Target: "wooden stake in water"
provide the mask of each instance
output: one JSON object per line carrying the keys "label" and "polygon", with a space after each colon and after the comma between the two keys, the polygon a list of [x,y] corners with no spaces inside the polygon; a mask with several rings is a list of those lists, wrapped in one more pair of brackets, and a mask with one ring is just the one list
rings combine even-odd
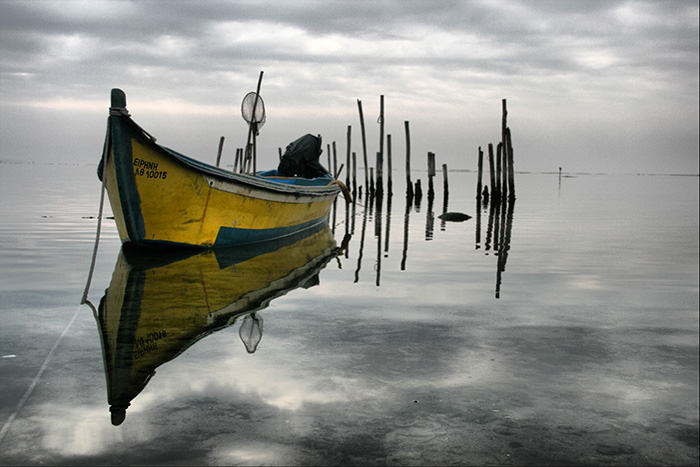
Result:
{"label": "wooden stake in water", "polygon": [[[336,147],[336,143],[334,140],[332,144],[333,152],[333,172],[334,174],[338,174],[337,158]],[[335,175],[335,178],[337,178],[337,175]]]}
{"label": "wooden stake in water", "polygon": [[382,152],[376,152],[376,165],[377,163],[376,172],[376,182],[375,186],[376,190],[378,196],[381,197],[383,193],[383,156]]}
{"label": "wooden stake in water", "polygon": [[368,166],[367,156],[366,137],[365,130],[363,113],[361,100],[357,99],[359,114],[360,121],[361,133],[363,152],[363,157],[365,176],[365,187],[368,187],[369,183]]}
{"label": "wooden stake in water", "polygon": [[387,179],[388,196],[392,196],[392,189],[393,185],[392,180],[392,153],[391,140],[391,136],[389,133],[387,136],[387,174],[388,172]]}
{"label": "wooden stake in water", "polygon": [[327,152],[328,166],[328,170],[332,172],[333,170],[331,158],[331,147],[329,143],[327,143]]}
{"label": "wooden stake in water", "polygon": [[428,160],[428,197],[430,198],[434,197],[433,177],[435,176],[435,154],[429,151],[427,156]]}
{"label": "wooden stake in water", "polygon": [[507,146],[503,146],[502,157],[501,192],[501,196],[504,203],[507,197],[508,187],[507,189],[508,167]]}
{"label": "wooden stake in water", "polygon": [[505,148],[506,144],[506,140],[507,120],[507,107],[506,98],[502,99],[502,127],[501,129],[502,133],[501,137],[502,135],[501,141]]}
{"label": "wooden stake in water", "polygon": [[494,196],[500,199],[501,191],[501,181],[502,161],[503,143],[498,143],[497,150],[496,162],[495,183],[496,181]]}
{"label": "wooden stake in water", "polygon": [[406,161],[405,165],[406,171],[406,182],[407,190],[406,195],[408,198],[412,198],[414,194],[410,171],[411,171],[411,167],[410,158],[411,157],[410,150],[410,140],[409,121],[405,121],[404,124],[405,129],[406,149]]}
{"label": "wooden stake in water", "polygon": [[[506,197],[509,199],[515,199],[514,179],[513,151],[510,130],[507,125],[507,117],[508,113],[507,108],[507,102],[505,98],[502,101],[502,118],[501,139],[503,167],[502,184],[500,194],[505,202]],[[500,160],[500,153],[499,155],[499,162]],[[501,181],[499,178],[499,184]]]}
{"label": "wooden stake in water", "polygon": [[357,191],[356,174],[356,152],[352,152],[352,193],[354,198],[354,194],[355,195]]}
{"label": "wooden stake in water", "polygon": [[219,167],[221,158],[224,141],[224,136],[221,136],[220,139],[218,149],[216,162],[216,166]]}
{"label": "wooden stake in water", "polygon": [[233,167],[233,172],[236,172],[238,169],[240,156],[242,152],[242,148],[237,148]]}
{"label": "wooden stake in water", "polygon": [[444,193],[445,195],[449,193],[448,174],[447,166],[446,164],[442,164],[443,180],[443,185]]}
{"label": "wooden stake in water", "polygon": [[351,125],[348,125],[347,130],[347,139],[346,143],[347,147],[346,156],[346,168],[347,166],[346,175],[346,179],[345,183],[347,187],[351,187],[351,172],[350,174],[351,168]]}
{"label": "wooden stake in water", "polygon": [[493,144],[489,143],[488,147],[489,153],[488,158],[489,156],[490,175],[490,179],[491,195],[494,199],[497,195],[496,190],[495,172],[494,161]]}
{"label": "wooden stake in water", "polygon": [[509,196],[510,201],[515,199],[514,178],[513,150],[512,144],[511,133],[509,127],[506,132],[507,139],[508,157],[508,162],[509,170],[508,174]]}
{"label": "wooden stake in water", "polygon": [[481,146],[479,146],[478,151],[478,164],[477,187],[477,193],[476,197],[480,202],[482,194],[482,183],[483,161],[483,152]]}
{"label": "wooden stake in water", "polygon": [[377,153],[376,170],[377,172],[376,189],[379,197],[383,192],[383,170],[384,148],[384,95],[380,95],[380,112],[378,120],[380,128],[379,147],[379,152]]}

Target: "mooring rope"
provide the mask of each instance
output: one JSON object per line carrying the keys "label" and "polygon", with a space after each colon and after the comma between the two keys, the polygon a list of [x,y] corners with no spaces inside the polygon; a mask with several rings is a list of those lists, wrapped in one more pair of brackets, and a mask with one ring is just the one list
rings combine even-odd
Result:
{"label": "mooring rope", "polygon": [[11,415],[10,415],[0,431],[0,443],[1,443],[20,410],[21,410],[40,380],[50,361],[64,337],[77,318],[80,311],[80,305],[76,310],[72,318],[56,341],[29,387],[19,402]]}
{"label": "mooring rope", "polygon": [[106,180],[106,175],[107,155],[109,150],[110,138],[110,123],[108,122],[104,148],[100,165],[101,171],[101,191],[97,225],[95,242],[93,250],[91,263],[84,291],[80,303],[81,305],[86,303],[92,278],[94,271],[101,232],[101,227],[103,215],[104,199]]}
{"label": "mooring rope", "polygon": [[100,165],[101,169],[101,191],[96,236],[90,267],[86,284],[80,303],[71,320],[60,335],[48,354],[34,379],[25,393],[18,403],[13,412],[0,430],[0,443],[1,443],[20,410],[21,410],[40,380],[50,361],[57,349],[59,345],[77,318],[83,304],[87,304],[96,315],[95,307],[87,298],[95,266],[100,236],[104,205],[106,157],[109,149],[110,135],[110,123],[108,122],[104,148]]}
{"label": "mooring rope", "polygon": [[0,443],[1,443],[20,410],[21,410],[40,380],[50,361],[57,349],[59,345],[77,318],[83,304],[88,304],[95,315],[95,307],[87,299],[96,261],[96,257],[100,238],[104,204],[106,160],[110,141],[110,123],[108,121],[106,138],[100,165],[101,169],[101,192],[96,237],[90,267],[86,284],[80,303],[72,318],[52,347],[35,377],[13,412],[0,430]]}

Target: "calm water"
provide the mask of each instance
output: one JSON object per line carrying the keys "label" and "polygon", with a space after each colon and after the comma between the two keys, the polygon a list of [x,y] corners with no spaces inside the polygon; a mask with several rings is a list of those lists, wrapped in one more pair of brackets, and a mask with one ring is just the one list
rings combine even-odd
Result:
{"label": "calm water", "polygon": [[[698,298],[699,292],[698,177],[593,175],[560,178],[556,175],[518,174],[513,212],[489,218],[489,209],[475,207],[475,173],[452,172],[446,208],[441,179],[433,202],[407,206],[401,181],[394,180],[394,196],[378,205],[364,200],[348,212],[339,200],[330,232],[318,232],[318,241],[285,245],[254,257],[202,255],[142,265],[125,262],[112,220],[105,221],[89,298],[96,308],[109,288],[98,315],[80,301],[90,265],[99,199],[96,167],[2,163],[0,175],[0,464],[122,464],[387,465],[503,464],[698,465]],[[128,322],[109,304],[141,300],[141,315]],[[234,306],[240,289],[261,309],[246,319]],[[438,217],[445,209],[474,216],[465,222],[444,222]],[[130,403],[124,420],[109,414],[118,399]],[[139,340],[139,332],[147,341],[123,354],[114,343]],[[143,366],[137,376],[124,376],[124,363]],[[140,283],[137,296],[124,296],[124,284]],[[351,237],[344,251],[333,248],[347,236]],[[305,254],[317,263],[296,260]]]}

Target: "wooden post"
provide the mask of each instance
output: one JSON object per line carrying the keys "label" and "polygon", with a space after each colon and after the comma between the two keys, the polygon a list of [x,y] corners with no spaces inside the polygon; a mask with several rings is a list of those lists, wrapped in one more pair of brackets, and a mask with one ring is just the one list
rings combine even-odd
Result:
{"label": "wooden post", "polygon": [[482,193],[482,182],[483,160],[483,152],[481,147],[479,145],[478,152],[478,164],[477,187],[477,193],[476,197],[480,202]]}
{"label": "wooden post", "polygon": [[278,156],[280,161],[281,161],[283,156],[282,149],[281,147],[278,147]]}
{"label": "wooden post", "polygon": [[370,173],[369,180],[369,190],[370,196],[374,196],[375,192],[374,181],[374,168],[372,167],[370,168],[369,169]]}
{"label": "wooden post", "polygon": [[347,132],[347,139],[346,146],[347,144],[346,159],[346,181],[345,183],[348,188],[351,186],[351,125],[348,125]]}
{"label": "wooden post", "polygon": [[362,106],[361,100],[357,99],[359,113],[361,132],[363,152],[363,157],[365,177],[365,186],[366,188],[369,184],[368,167],[367,156],[366,139],[364,121]]}
{"label": "wooden post", "polygon": [[240,155],[242,150],[241,148],[237,148],[236,151],[234,163],[233,168],[233,172],[236,172],[238,168]]}
{"label": "wooden post", "polygon": [[411,170],[410,157],[410,142],[409,121],[405,121],[404,124],[405,129],[406,149],[406,161],[405,165],[406,171],[406,184],[407,190],[406,195],[408,198],[412,198],[414,194],[410,171]]}
{"label": "wooden post", "polygon": [[376,189],[379,197],[383,192],[383,177],[384,169],[383,171],[384,149],[384,95],[380,95],[380,113],[379,118],[380,132],[379,151],[377,154],[377,164],[376,162],[377,178]]}
{"label": "wooden post", "polygon": [[[442,164],[443,182],[443,203],[442,212],[443,214],[448,212],[449,189],[448,186],[448,172],[446,164]],[[446,221],[443,219],[441,222],[441,230],[445,230]]]}
{"label": "wooden post", "polygon": [[510,200],[515,200],[514,177],[513,150],[512,145],[511,133],[509,127],[506,132],[507,139],[508,155],[508,161],[509,171],[508,175],[509,195]]}
{"label": "wooden post", "polygon": [[502,142],[505,148],[506,145],[506,141],[507,119],[507,107],[506,98],[502,99],[502,138],[501,142]]}
{"label": "wooden post", "polygon": [[331,173],[336,174],[334,178],[337,178],[338,170],[337,162],[336,143],[334,140],[332,144],[333,152],[333,172]]}
{"label": "wooden post", "polygon": [[376,181],[375,185],[376,191],[378,196],[381,197],[383,193],[383,156],[382,152],[376,152]]}
{"label": "wooden post", "polygon": [[562,167],[559,167],[559,173],[558,186],[560,190],[561,188],[561,179],[562,171]]}
{"label": "wooden post", "polygon": [[380,131],[379,152],[383,155],[384,133],[384,95],[380,95],[380,113],[379,117]]}
{"label": "wooden post", "polygon": [[392,155],[391,136],[389,133],[387,136],[387,161],[388,183],[387,181],[388,195],[391,196],[392,194],[392,189],[393,185],[392,180]]}
{"label": "wooden post", "polygon": [[431,198],[434,196],[433,178],[435,175],[435,154],[431,152],[428,152],[428,192],[428,197]]}
{"label": "wooden post", "polygon": [[224,141],[224,136],[221,136],[220,139],[218,149],[216,162],[216,166],[219,167],[221,158]]}
{"label": "wooden post", "polygon": [[507,183],[508,175],[508,170],[509,172],[508,165],[507,147],[504,144],[502,154],[502,169],[501,192],[501,196],[504,203],[506,199],[508,191]]}
{"label": "wooden post", "polygon": [[357,188],[356,177],[356,152],[352,152],[352,190],[353,198],[356,193]]}
{"label": "wooden post", "polygon": [[489,143],[488,147],[489,153],[490,179],[491,195],[494,199],[497,194],[495,190],[496,189],[494,161],[493,144]]}
{"label": "wooden post", "polygon": [[497,148],[496,165],[495,180],[496,184],[495,187],[496,190],[493,196],[497,196],[500,200],[501,190],[501,182],[502,160],[503,144],[499,142]]}
{"label": "wooden post", "polygon": [[244,151],[244,154],[242,154],[241,173],[249,173],[252,157],[252,143],[247,145]]}
{"label": "wooden post", "polygon": [[331,172],[333,171],[333,167],[331,164],[331,147],[329,143],[327,143],[327,153],[328,167],[328,171]]}
{"label": "wooden post", "polygon": [[502,155],[504,163],[503,169],[504,171],[503,178],[503,182],[501,186],[501,182],[500,177],[498,182],[499,186],[499,195],[504,201],[506,198],[507,187],[505,182],[507,174],[506,171],[507,169],[505,163],[507,159],[507,113],[507,102],[505,98],[502,101],[502,124],[501,133],[502,131],[501,139],[502,151],[503,151]]}
{"label": "wooden post", "polygon": [[446,164],[442,164],[443,179],[443,183],[444,195],[448,194],[449,190],[448,185],[448,173],[447,166]]}

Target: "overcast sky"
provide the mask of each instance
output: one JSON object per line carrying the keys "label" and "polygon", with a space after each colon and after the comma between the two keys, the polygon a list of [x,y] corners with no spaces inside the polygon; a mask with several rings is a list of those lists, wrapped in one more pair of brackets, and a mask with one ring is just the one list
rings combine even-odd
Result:
{"label": "overcast sky", "polygon": [[371,164],[379,147],[379,98],[385,96],[385,132],[392,135],[394,167],[403,167],[405,148],[404,121],[410,121],[413,167],[422,170],[429,150],[451,169],[476,169],[478,147],[499,142],[502,98],[507,100],[517,170],[622,173],[698,173],[699,136],[699,4],[697,0],[459,1],[348,1],[136,1],[0,0],[0,160],[95,163],[100,157],[112,87],[124,89],[132,117],[164,145],[213,164],[220,136],[226,136],[223,161],[232,164],[235,148],[244,146],[248,129],[239,112],[244,94],[255,90],[260,71],[265,71],[261,91],[268,117],[260,133],[258,169],[276,167],[277,149],[306,133],[321,134],[325,145],[334,141],[344,161],[347,126],[352,125],[352,150],[362,157],[357,100],[362,100]]}

